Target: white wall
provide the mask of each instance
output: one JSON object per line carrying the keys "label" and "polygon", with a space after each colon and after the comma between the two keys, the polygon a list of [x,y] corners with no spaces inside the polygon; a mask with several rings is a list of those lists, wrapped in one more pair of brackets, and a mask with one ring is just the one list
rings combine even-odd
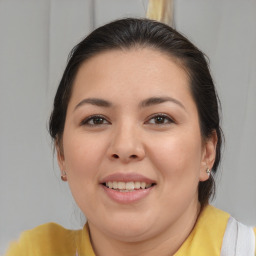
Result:
{"label": "white wall", "polygon": [[[66,184],[61,182],[57,165],[53,158],[51,142],[46,128],[54,94],[65,65],[67,56],[72,47],[94,28],[116,18],[131,16],[146,17],[147,0],[98,0],[94,1],[78,0],[46,0],[42,1],[26,0],[0,0],[0,7],[0,255],[9,241],[18,237],[21,231],[49,221],[57,222],[69,228],[78,228],[82,223],[79,212],[73,202]],[[228,211],[245,223],[256,224],[256,174],[254,164],[256,153],[256,32],[256,2],[252,0],[239,1],[205,0],[175,0],[175,24],[177,29],[185,34],[209,56],[213,75],[222,101],[223,113],[223,125],[226,141],[222,170],[222,174],[218,176],[218,194],[215,203],[218,207]]]}

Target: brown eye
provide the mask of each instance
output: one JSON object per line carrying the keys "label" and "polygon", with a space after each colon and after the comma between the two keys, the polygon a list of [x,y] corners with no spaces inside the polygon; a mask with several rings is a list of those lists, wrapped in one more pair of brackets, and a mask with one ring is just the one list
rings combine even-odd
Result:
{"label": "brown eye", "polygon": [[89,121],[93,121],[91,122],[96,125],[103,124],[104,123],[104,119],[100,117],[95,117],[97,118],[93,118]]}
{"label": "brown eye", "polygon": [[155,123],[160,124],[166,123],[165,122],[166,118],[162,116],[159,116],[155,117]]}
{"label": "brown eye", "polygon": [[174,123],[174,122],[169,116],[161,114],[161,115],[159,114],[157,115],[156,115],[150,118],[148,122],[146,123],[151,124],[162,125]]}
{"label": "brown eye", "polygon": [[97,115],[95,116],[91,116],[87,118],[81,122],[81,125],[94,126],[98,126],[107,124],[111,124],[102,116],[97,116]]}

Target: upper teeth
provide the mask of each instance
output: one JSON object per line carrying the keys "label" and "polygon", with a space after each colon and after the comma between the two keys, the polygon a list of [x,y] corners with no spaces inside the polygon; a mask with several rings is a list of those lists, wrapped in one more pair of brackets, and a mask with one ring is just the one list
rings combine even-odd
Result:
{"label": "upper teeth", "polygon": [[148,188],[153,185],[150,183],[136,181],[136,182],[131,181],[129,182],[113,181],[114,182],[110,181],[105,183],[108,188],[122,190],[126,190],[143,189]]}

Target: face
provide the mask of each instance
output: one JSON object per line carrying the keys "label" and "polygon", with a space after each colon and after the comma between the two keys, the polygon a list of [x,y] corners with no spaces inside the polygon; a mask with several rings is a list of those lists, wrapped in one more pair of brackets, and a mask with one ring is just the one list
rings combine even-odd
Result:
{"label": "face", "polygon": [[68,106],[62,144],[62,150],[58,150],[58,157],[60,169],[66,172],[70,188],[74,198],[88,220],[91,229],[108,236],[126,241],[137,241],[150,238],[166,230],[178,230],[182,228],[182,223],[193,216],[198,208],[198,183],[209,178],[206,172],[207,167],[211,168],[215,157],[214,144],[211,140],[204,142],[201,137],[197,109],[190,92],[188,78],[185,71],[170,58],[155,50],[143,48],[124,51],[115,50],[102,53],[86,61],[80,68],[75,79],[71,98]]}

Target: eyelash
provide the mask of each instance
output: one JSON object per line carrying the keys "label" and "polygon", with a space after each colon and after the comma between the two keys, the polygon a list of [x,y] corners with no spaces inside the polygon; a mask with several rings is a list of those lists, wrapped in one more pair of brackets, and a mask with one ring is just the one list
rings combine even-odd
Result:
{"label": "eyelash", "polygon": [[[100,115],[92,115],[81,121],[80,125],[82,126],[86,125],[87,126],[94,127],[109,124],[111,124],[104,116]],[[170,123],[175,123],[175,121],[167,115],[165,114],[159,113],[150,117],[145,123],[148,124],[154,124],[158,126],[172,124]],[[164,123],[150,123],[151,120],[155,119],[156,122],[156,118],[160,118],[159,117],[163,119],[164,121]],[[98,123],[92,123],[94,124],[89,123],[90,121],[94,122],[97,119],[102,119],[100,120],[104,123],[96,124]]]}
{"label": "eyelash", "polygon": [[148,123],[150,123],[150,119],[151,120],[154,119],[155,119],[156,122],[156,118],[160,118],[159,117],[164,119],[166,121],[167,119],[167,122],[161,123],[153,123],[158,126],[163,125],[167,125],[172,123],[176,123],[175,122],[172,118],[165,114],[159,113],[157,114],[156,114],[150,117],[149,120],[149,121],[145,122]]}
{"label": "eyelash", "polygon": [[[110,124],[109,120],[108,122],[107,120],[104,116],[100,115],[92,115],[81,121],[80,125],[82,126],[84,125],[93,127],[103,125]],[[94,121],[98,118],[98,119],[102,119],[103,123],[100,124],[91,124],[88,122],[93,121]],[[104,123],[105,121],[108,123]]]}

